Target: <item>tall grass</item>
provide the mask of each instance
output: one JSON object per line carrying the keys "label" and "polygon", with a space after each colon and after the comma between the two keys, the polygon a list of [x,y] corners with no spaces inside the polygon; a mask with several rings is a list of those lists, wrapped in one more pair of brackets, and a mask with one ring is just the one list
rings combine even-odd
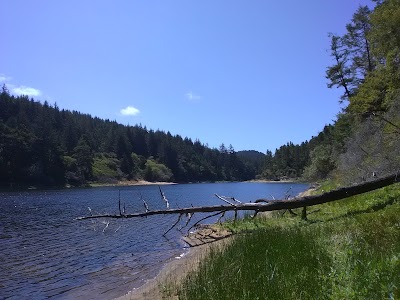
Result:
{"label": "tall grass", "polygon": [[191,273],[177,289],[177,293],[180,299],[400,299],[400,185],[395,185],[375,192],[361,195],[345,200],[321,205],[317,208],[310,208],[309,211],[320,210],[308,216],[309,222],[301,221],[299,217],[294,217],[287,214],[273,218],[251,220],[247,218],[240,222],[232,222],[225,225],[238,232],[246,231],[246,234],[238,234],[231,244],[221,250],[214,249],[201,264],[198,271]]}
{"label": "tall grass", "polygon": [[[317,299],[324,288],[323,275],[329,271],[329,259],[313,239],[303,232],[295,228],[281,229],[275,230],[270,228],[258,230],[253,233],[236,238],[231,245],[220,252],[214,250],[205,261],[201,264],[199,272],[189,275],[180,294],[181,298],[186,299],[276,299],[280,298],[291,299]],[[311,274],[311,276],[304,276],[304,274]]]}

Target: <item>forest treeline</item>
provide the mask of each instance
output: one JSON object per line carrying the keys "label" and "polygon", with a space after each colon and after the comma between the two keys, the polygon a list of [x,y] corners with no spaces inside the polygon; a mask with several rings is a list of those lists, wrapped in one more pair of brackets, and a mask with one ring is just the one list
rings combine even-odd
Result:
{"label": "forest treeline", "polygon": [[218,149],[209,147],[199,141],[162,131],[149,129],[140,125],[127,126],[74,111],[62,110],[55,104],[41,103],[25,96],[12,96],[4,84],[0,96],[0,184],[6,186],[13,184],[34,185],[80,185],[95,181],[110,183],[121,180],[136,180],[188,182],[219,181],[237,181],[255,179],[277,180],[301,177],[305,180],[315,181],[330,177],[346,183],[368,179],[372,176],[380,176],[400,170],[400,0],[376,1],[374,9],[361,5],[346,26],[346,33],[342,36],[331,33],[330,53],[333,64],[327,67],[326,76],[329,88],[340,88],[343,92],[340,100],[345,107],[338,115],[334,124],[327,125],[316,137],[297,145],[290,142],[273,151],[268,150],[265,154],[255,151],[235,151],[231,144],[227,147],[222,143]]}
{"label": "forest treeline", "polygon": [[190,182],[209,181],[233,181],[253,179],[257,172],[257,164],[245,158],[241,159],[230,144],[227,148],[223,143],[218,149],[212,149],[198,141],[158,130],[154,131],[141,126],[125,126],[114,121],[104,120],[74,111],[62,110],[55,104],[50,106],[46,101],[44,104],[24,96],[12,96],[4,85],[0,97],[0,181],[3,185],[18,184],[62,185],[66,184],[79,185],[93,181],[110,183],[120,180],[134,180]]}
{"label": "forest treeline", "polygon": [[41,103],[25,96],[13,96],[4,85],[0,97],[0,182],[4,187],[11,184],[28,185],[81,185],[90,182],[111,183],[122,180],[172,181],[179,182],[230,181],[240,181],[258,178],[276,180],[299,177],[308,161],[310,143],[306,142],[299,145],[289,143],[277,149],[273,155],[270,150],[265,154],[252,150],[236,152],[232,145],[226,146],[222,144],[217,148],[212,149],[198,140],[193,141],[189,138],[158,130],[154,131],[141,126],[125,126],[109,120],[104,120],[74,111],[62,110],[55,104]]}

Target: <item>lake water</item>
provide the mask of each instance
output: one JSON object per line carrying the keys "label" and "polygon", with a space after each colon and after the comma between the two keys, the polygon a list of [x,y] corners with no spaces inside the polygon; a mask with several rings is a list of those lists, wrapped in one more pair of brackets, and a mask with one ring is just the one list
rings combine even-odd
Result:
{"label": "lake water", "polygon": [[[94,213],[118,213],[118,197],[125,205],[127,213],[144,211],[141,195],[145,199],[151,209],[164,209],[166,204],[161,200],[157,186],[130,186],[128,187],[113,187],[0,193],[0,299],[110,299],[121,296],[134,288],[144,284],[147,279],[154,278],[165,263],[186,251],[185,246],[181,239],[182,233],[176,230],[169,232],[166,238],[161,235],[177,220],[177,216],[154,216],[145,218],[118,220],[74,220],[77,216],[89,215],[89,206]],[[307,184],[277,183],[212,183],[208,184],[185,184],[161,186],[163,191],[169,200],[171,208],[207,205],[216,205],[225,204],[212,195],[233,196],[242,201],[253,201],[259,198],[272,198],[281,199],[291,187],[290,195],[294,196],[308,188]],[[192,223],[200,219],[203,215],[195,214]]]}

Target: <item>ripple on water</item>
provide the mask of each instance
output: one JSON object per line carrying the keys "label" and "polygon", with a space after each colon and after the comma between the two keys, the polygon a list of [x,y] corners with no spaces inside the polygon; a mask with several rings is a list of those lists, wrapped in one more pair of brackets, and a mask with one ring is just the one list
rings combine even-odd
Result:
{"label": "ripple on water", "polygon": [[[154,277],[169,259],[180,256],[183,252],[183,246],[180,240],[181,234],[177,231],[171,231],[166,239],[161,235],[177,219],[173,216],[165,216],[132,220],[111,220],[107,228],[105,220],[73,221],[78,216],[88,214],[88,206],[95,212],[103,212],[116,213],[119,190],[121,190],[121,200],[126,206],[128,212],[143,211],[143,205],[140,195],[144,197],[152,209],[162,209],[164,204],[160,199],[158,187],[150,186],[140,187],[104,188],[51,191],[34,191],[14,193],[0,193],[0,298],[21,299],[109,299],[121,296],[141,285],[147,280]],[[233,195],[240,200],[247,200],[274,195],[277,199],[288,190],[288,186],[275,184],[271,187],[264,184],[242,184],[199,184],[166,186],[162,188],[169,199],[172,207],[180,206],[220,204],[212,194]],[[293,190],[297,193],[306,189],[307,185],[298,185]]]}

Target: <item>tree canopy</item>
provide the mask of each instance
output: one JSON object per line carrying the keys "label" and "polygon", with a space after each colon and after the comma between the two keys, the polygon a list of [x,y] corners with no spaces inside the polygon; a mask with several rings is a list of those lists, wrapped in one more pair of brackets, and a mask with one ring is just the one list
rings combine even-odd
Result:
{"label": "tree canopy", "polygon": [[0,183],[7,186],[13,183],[31,185],[62,185],[66,184],[79,185],[92,181],[111,183],[120,180],[143,179],[154,181],[196,182],[203,181],[229,181],[253,179],[257,172],[257,167],[237,155],[232,145],[227,148],[221,144],[220,149],[211,149],[197,140],[193,141],[189,138],[173,135],[168,132],[149,130],[141,125],[125,126],[109,120],[104,120],[74,111],[61,110],[56,104],[41,103],[23,96],[12,96],[4,85],[0,97]]}
{"label": "tree canopy", "polygon": [[344,101],[347,105],[339,115],[329,132],[325,132],[327,138],[320,141],[310,154],[311,158],[310,165],[306,168],[305,175],[311,179],[320,179],[329,175],[343,180],[360,179],[365,180],[373,174],[383,175],[400,168],[399,154],[400,144],[400,111],[399,107],[400,91],[400,1],[396,0],[375,1],[377,5],[372,10],[366,6],[360,6],[354,14],[350,22],[346,27],[346,33],[342,36],[331,34],[331,55],[333,59],[333,64],[327,68],[328,87],[337,87],[342,89],[343,93],[340,101]]}

